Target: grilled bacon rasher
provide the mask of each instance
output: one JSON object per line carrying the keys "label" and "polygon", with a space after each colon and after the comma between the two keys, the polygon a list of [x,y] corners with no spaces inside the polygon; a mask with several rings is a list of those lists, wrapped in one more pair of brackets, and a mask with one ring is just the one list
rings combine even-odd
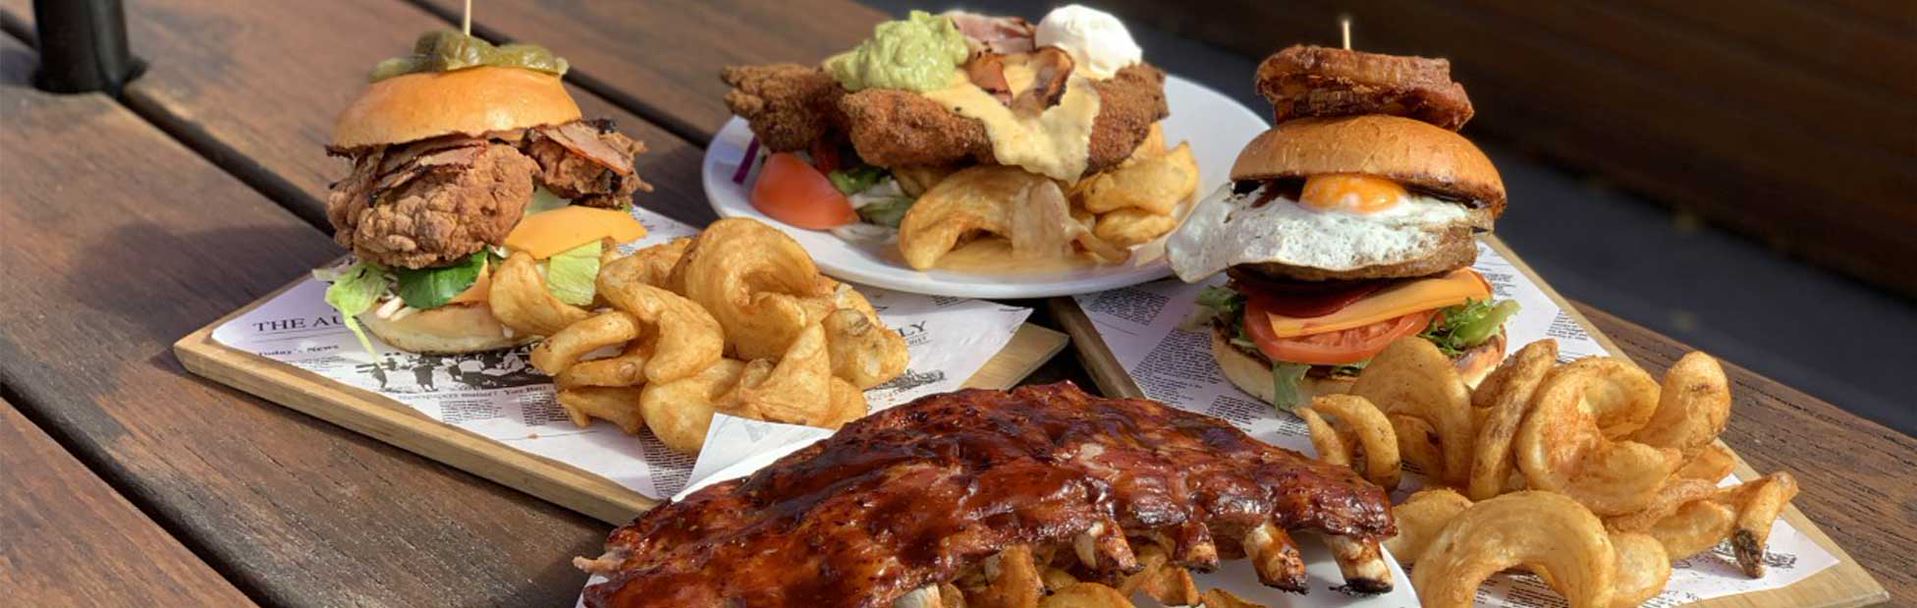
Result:
{"label": "grilled bacon rasher", "polygon": [[1324,534],[1352,592],[1383,592],[1393,584],[1377,543],[1395,533],[1387,494],[1349,470],[1257,441],[1225,422],[1145,400],[1094,398],[1068,382],[1006,391],[968,390],[923,398],[848,424],[834,435],[744,478],[719,483],[648,512],[612,533],[602,558],[575,560],[581,567],[611,578],[586,590],[587,606],[888,607],[914,591],[982,577],[981,566],[1010,547],[1075,561],[1070,568],[1107,581],[1141,569],[1131,547],[1140,542],[1158,543],[1175,563],[1200,572],[1214,569],[1221,558],[1249,557],[1263,584],[1295,592],[1305,591],[1305,567],[1289,531]]}

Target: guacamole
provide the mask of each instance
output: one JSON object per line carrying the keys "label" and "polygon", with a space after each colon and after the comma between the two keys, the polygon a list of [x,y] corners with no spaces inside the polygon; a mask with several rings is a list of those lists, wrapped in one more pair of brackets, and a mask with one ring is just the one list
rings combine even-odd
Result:
{"label": "guacamole", "polygon": [[970,54],[965,38],[951,18],[912,10],[907,19],[885,22],[875,27],[873,36],[852,50],[827,59],[823,68],[848,90],[856,91],[869,88],[900,89],[923,92],[946,87]]}
{"label": "guacamole", "polygon": [[531,44],[515,43],[496,46],[482,39],[450,30],[441,30],[425,33],[416,41],[412,54],[383,61],[376,66],[369,79],[374,82],[401,75],[424,72],[443,72],[481,66],[512,67],[563,75],[568,68],[567,62],[543,47]]}

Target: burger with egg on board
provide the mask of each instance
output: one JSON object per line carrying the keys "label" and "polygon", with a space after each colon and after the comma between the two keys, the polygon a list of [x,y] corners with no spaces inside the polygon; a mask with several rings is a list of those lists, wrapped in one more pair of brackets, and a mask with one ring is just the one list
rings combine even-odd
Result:
{"label": "burger with egg on board", "polygon": [[[500,296],[514,296],[514,311],[534,306],[559,316],[583,316],[595,298],[594,283],[601,256],[611,244],[638,239],[646,230],[628,213],[633,192],[651,189],[635,173],[633,161],[645,146],[615,130],[609,121],[586,121],[560,79],[568,64],[541,47],[524,44],[495,45],[452,30],[423,34],[411,54],[379,63],[366,90],[339,116],[327,151],[352,161],[351,174],[331,186],[326,209],[336,240],[353,254],[344,264],[314,272],[329,285],[325,297],[370,352],[374,350],[363,329],[403,351],[446,354],[478,352],[519,345],[535,339],[539,328],[494,314]],[[493,288],[496,283],[537,284],[541,293],[529,294]],[[493,277],[515,269],[512,281],[493,281]]]}
{"label": "burger with egg on board", "polygon": [[[1275,97],[1274,105],[1293,113],[1245,146],[1231,172],[1231,183],[1201,202],[1168,242],[1169,260],[1180,279],[1195,283],[1223,271],[1230,280],[1200,292],[1201,318],[1209,327],[1213,352],[1226,376],[1243,390],[1287,410],[1317,394],[1344,392],[1371,358],[1398,337],[1421,336],[1439,346],[1473,385],[1504,358],[1502,325],[1516,310],[1515,302],[1495,302],[1490,284],[1470,267],[1477,255],[1476,233],[1489,232],[1508,201],[1498,170],[1475,145],[1451,130],[1398,114],[1417,115],[1418,107],[1390,100],[1315,106]],[[1261,89],[1274,96],[1272,64],[1307,52],[1341,61],[1289,63],[1287,79],[1314,82],[1315,90],[1288,89],[1280,94],[1344,100],[1388,90],[1434,86],[1427,83],[1363,82],[1362,78],[1399,79],[1436,72],[1462,98],[1443,61],[1296,46],[1273,57],[1260,72]],[[1463,124],[1456,105],[1442,115],[1440,124]],[[1297,71],[1336,71],[1310,79],[1298,77]],[[1339,82],[1331,75],[1361,77],[1359,83]],[[1339,94],[1327,94],[1324,87],[1342,87]],[[1397,68],[1363,70],[1383,63]]]}

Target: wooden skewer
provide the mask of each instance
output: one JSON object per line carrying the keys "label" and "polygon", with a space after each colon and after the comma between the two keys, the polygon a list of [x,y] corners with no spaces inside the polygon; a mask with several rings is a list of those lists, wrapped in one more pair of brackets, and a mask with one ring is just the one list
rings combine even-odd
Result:
{"label": "wooden skewer", "polygon": [[[472,0],[465,0],[462,21],[462,31],[465,36],[471,36],[471,26]],[[1347,34],[1347,49],[1349,47]]]}
{"label": "wooden skewer", "polygon": [[1352,46],[1351,39],[1351,27],[1352,19],[1348,16],[1341,16],[1339,19],[1342,37],[1342,45],[1344,50],[1351,50]]}

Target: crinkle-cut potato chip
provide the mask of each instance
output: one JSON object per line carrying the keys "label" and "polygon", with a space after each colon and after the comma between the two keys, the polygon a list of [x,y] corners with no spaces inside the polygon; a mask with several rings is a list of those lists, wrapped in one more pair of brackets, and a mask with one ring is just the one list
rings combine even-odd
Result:
{"label": "crinkle-cut potato chip", "polygon": [[1101,584],[1086,582],[1081,582],[1063,588],[1040,601],[1037,605],[1041,608],[1130,608],[1132,604],[1128,598],[1112,588]]}
{"label": "crinkle-cut potato chip", "polygon": [[718,408],[729,413],[767,421],[815,426],[827,426],[834,417],[831,368],[823,328],[817,324],[807,327],[777,361],[762,359],[749,362],[736,386],[718,400]]}
{"label": "crinkle-cut potato chip", "polygon": [[1166,154],[1137,160],[1089,178],[1078,188],[1081,206],[1094,213],[1104,213],[1127,208],[1140,209],[1159,216],[1171,216],[1181,202],[1191,197],[1198,187],[1199,173],[1195,158],[1188,143],[1183,143]]}
{"label": "crinkle-cut potato chip", "polygon": [[1485,414],[1477,423],[1473,458],[1466,491],[1472,500],[1484,500],[1500,494],[1506,481],[1513,471],[1511,443],[1523,418],[1529,411],[1537,386],[1556,364],[1558,348],[1555,340],[1545,339],[1526,345],[1488,375],[1472,392],[1472,404]]}
{"label": "crinkle-cut potato chip", "polygon": [[1447,485],[1464,486],[1468,481],[1473,453],[1474,433],[1469,391],[1452,362],[1432,343],[1421,338],[1409,337],[1396,340],[1374,357],[1351,387],[1349,394],[1365,398],[1386,414],[1403,414],[1421,418],[1436,430],[1439,448],[1443,455],[1442,479]]}
{"label": "crinkle-cut potato chip", "polygon": [[902,219],[899,229],[898,245],[905,262],[914,269],[927,270],[967,239],[987,234],[1009,240],[1014,257],[1046,258],[1072,254],[1072,243],[1090,230],[1072,218],[1064,194],[1055,182],[1015,167],[984,164],[955,172],[919,198]]}
{"label": "crinkle-cut potato chip", "polygon": [[1658,448],[1630,441],[1611,441],[1600,429],[1588,397],[1595,386],[1601,396],[1621,381],[1606,377],[1625,376],[1635,369],[1606,365],[1578,365],[1574,362],[1549,373],[1538,388],[1530,414],[1522,421],[1514,443],[1515,457],[1529,487],[1566,494],[1600,515],[1624,515],[1647,507],[1680,463],[1677,450]]}
{"label": "crinkle-cut potato chip", "polygon": [[1643,532],[1649,530],[1659,521],[1674,514],[1686,504],[1696,501],[1709,499],[1718,495],[1719,489],[1714,481],[1674,478],[1658,490],[1653,500],[1643,509],[1632,513],[1604,518],[1607,528],[1617,532]]}
{"label": "crinkle-cut potato chip", "polygon": [[1726,426],[1732,402],[1728,380],[1718,361],[1702,352],[1691,352],[1679,359],[1665,374],[1655,410],[1644,427],[1631,435],[1631,439],[1648,445],[1679,450],[1688,461],[1707,449]]}
{"label": "crinkle-cut potato chip", "polygon": [[1092,229],[1093,234],[1116,247],[1130,247],[1152,241],[1168,233],[1178,226],[1178,218],[1174,215],[1156,213],[1148,210],[1136,208],[1121,208],[1098,215]]}
{"label": "crinkle-cut potato chip", "polygon": [[721,359],[692,375],[674,381],[649,383],[642,390],[640,397],[641,414],[652,432],[668,447],[681,453],[696,454],[701,450],[712,418],[717,409],[714,401],[737,382],[745,367],[744,363],[730,359]]}
{"label": "crinkle-cut potato chip", "polygon": [[1201,597],[1202,604],[1206,608],[1267,608],[1266,606],[1241,598],[1223,589],[1214,588],[1203,593]]}
{"label": "crinkle-cut potato chip", "polygon": [[854,308],[841,308],[824,317],[822,327],[825,334],[831,370],[834,376],[847,380],[860,389],[875,387],[900,375],[906,368],[909,356],[903,336],[882,324],[876,318]]}
{"label": "crinkle-cut potato chip", "polygon": [[602,295],[617,308],[649,326],[654,348],[653,356],[646,363],[645,373],[649,382],[666,382],[691,376],[723,357],[725,335],[718,322],[703,308],[693,301],[667,290],[637,282],[616,280],[602,280]]}
{"label": "crinkle-cut potato chip", "polygon": [[797,242],[779,230],[747,218],[727,218],[711,224],[693,240],[671,273],[670,283],[679,286],[686,298],[706,309],[722,328],[732,355],[745,360],[775,358],[785,351],[805,328],[820,321],[810,313],[806,300],[834,296],[830,283],[824,282],[813,260]]}
{"label": "crinkle-cut potato chip", "polygon": [[491,271],[488,305],[494,315],[504,325],[522,334],[542,336],[549,336],[591,315],[585,310],[561,301],[548,290],[532,256],[523,252],[515,252]]}
{"label": "crinkle-cut potato chip", "polygon": [[1613,533],[1611,539],[1617,562],[1617,576],[1612,604],[1614,608],[1636,607],[1661,593],[1667,584],[1672,571],[1671,559],[1660,542],[1647,534],[1637,533]]}
{"label": "crinkle-cut potato chip", "polygon": [[1153,543],[1145,543],[1137,546],[1136,559],[1142,567],[1139,572],[1122,578],[1115,588],[1122,596],[1129,597],[1138,591],[1166,605],[1177,606],[1191,605],[1199,601],[1199,595],[1195,583],[1188,570],[1170,561],[1169,556],[1163,548]]}
{"label": "crinkle-cut potato chip", "polygon": [[[1298,414],[1306,420],[1314,447],[1318,448],[1320,459],[1357,469],[1370,481],[1388,490],[1397,488],[1401,478],[1402,466],[1399,451],[1399,442],[1391,422],[1384,413],[1363,397],[1342,394],[1316,396],[1310,405],[1299,408]],[[1325,422],[1320,415],[1330,415],[1336,423]],[[1328,449],[1339,452],[1334,459],[1327,454]],[[1363,461],[1357,459],[1357,451],[1362,451]],[[1321,445],[1321,436],[1326,443]]]}
{"label": "crinkle-cut potato chip", "polygon": [[986,559],[982,565],[983,585],[976,588],[963,588],[967,607],[1023,606],[1037,606],[1046,593],[1032,549],[1029,545],[1013,545]]}
{"label": "crinkle-cut potato chip", "polygon": [[562,389],[580,387],[623,387],[643,385],[647,380],[643,370],[653,351],[652,341],[645,339],[631,340],[616,356],[580,361],[573,364],[553,376],[555,385]]}
{"label": "crinkle-cut potato chip", "polygon": [[1617,563],[1614,547],[1600,520],[1576,501],[1552,492],[1526,491],[1503,495],[1475,504],[1456,516],[1417,558],[1417,565],[1412,572],[1413,584],[1423,605],[1434,608],[1465,608],[1473,605],[1477,588],[1490,576],[1510,568],[1542,568],[1550,573],[1556,589],[1573,608],[1608,608],[1613,602]]}
{"label": "crinkle-cut potato chip", "polygon": [[1402,503],[1393,508],[1393,515],[1399,531],[1397,535],[1383,542],[1383,546],[1404,565],[1414,564],[1422,553],[1452,519],[1472,505],[1472,501],[1461,494],[1448,488],[1434,488],[1422,490],[1411,495]]}
{"label": "crinkle-cut potato chip", "polygon": [[671,282],[671,272],[692,242],[692,237],[682,237],[671,241],[639,249],[629,255],[614,258],[603,263],[600,271],[600,275],[614,275],[616,281],[640,283],[677,292],[679,288]]}
{"label": "crinkle-cut potato chip", "polygon": [[838,428],[869,413],[869,404],[863,391],[845,380],[836,377],[830,379],[830,396],[829,409],[818,422],[822,428]]}
{"label": "crinkle-cut potato chip", "polygon": [[1730,535],[1737,518],[1737,512],[1729,506],[1708,500],[1685,503],[1673,514],[1658,521],[1645,532],[1662,543],[1670,559],[1683,559],[1715,547]]}
{"label": "crinkle-cut potato chip", "polygon": [[1736,508],[1737,516],[1730,538],[1735,558],[1741,570],[1751,578],[1761,578],[1765,572],[1764,558],[1767,551],[1768,538],[1776,521],[1799,490],[1793,476],[1786,472],[1777,472],[1743,484],[1729,490],[1729,499]]}
{"label": "crinkle-cut potato chip", "polygon": [[1391,421],[1394,433],[1398,439],[1401,461],[1432,480],[1442,480],[1444,476],[1444,461],[1436,432],[1430,423],[1419,417],[1402,414],[1387,414],[1387,418]]}
{"label": "crinkle-cut potato chip", "polygon": [[560,376],[587,354],[599,349],[626,343],[639,337],[641,329],[637,320],[627,312],[613,311],[596,315],[567,326],[549,336],[532,349],[529,358],[534,367],[551,376]]}
{"label": "crinkle-cut potato chip", "polygon": [[1717,443],[1713,443],[1704,447],[1675,473],[1680,478],[1707,480],[1715,482],[1724,479],[1734,471],[1736,464],[1736,457],[1727,447]]}
{"label": "crinkle-cut potato chip", "polygon": [[1559,367],[1551,372],[1582,383],[1580,393],[1585,408],[1592,412],[1603,435],[1609,439],[1626,438],[1645,426],[1658,408],[1660,388],[1658,383],[1649,373],[1629,362],[1611,357],[1594,356],[1581,358]]}
{"label": "crinkle-cut potato chip", "polygon": [[646,427],[640,407],[641,389],[632,387],[598,386],[583,386],[558,390],[556,400],[574,424],[582,429],[591,425],[591,419],[596,418],[613,423],[628,435],[636,435]]}

